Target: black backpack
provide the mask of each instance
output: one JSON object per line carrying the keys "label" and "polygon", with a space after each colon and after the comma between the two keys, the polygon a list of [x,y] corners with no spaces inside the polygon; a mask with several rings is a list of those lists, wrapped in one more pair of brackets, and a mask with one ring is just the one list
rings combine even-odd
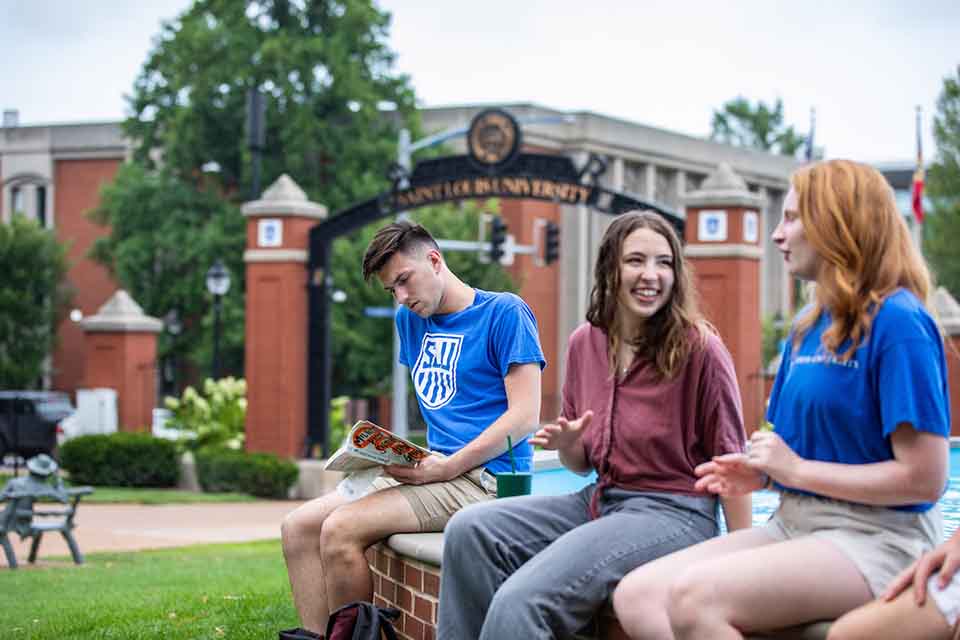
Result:
{"label": "black backpack", "polygon": [[368,602],[357,601],[344,606],[333,612],[328,621],[326,632],[326,640],[389,640],[398,640],[392,622],[400,618],[400,611],[394,608],[380,608]]}
{"label": "black backpack", "polygon": [[368,602],[357,601],[343,606],[332,613],[329,618],[325,636],[320,636],[314,633],[300,628],[282,631],[279,636],[280,640],[349,640],[397,640],[397,636],[391,621],[396,621],[400,615],[400,611],[393,608],[380,608]]}

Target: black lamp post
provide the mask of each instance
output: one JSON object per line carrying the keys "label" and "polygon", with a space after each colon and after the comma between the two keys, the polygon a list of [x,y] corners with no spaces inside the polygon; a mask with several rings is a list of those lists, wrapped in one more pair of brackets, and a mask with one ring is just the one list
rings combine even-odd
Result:
{"label": "black lamp post", "polygon": [[222,298],[228,291],[230,287],[230,275],[221,260],[217,259],[206,273],[206,288],[214,298],[213,356],[212,363],[212,376],[215,381],[220,378],[220,360],[219,356],[220,328],[220,322],[222,302]]}
{"label": "black lamp post", "polygon": [[162,375],[162,383],[164,394],[176,394],[176,364],[174,352],[177,339],[183,328],[177,308],[173,308],[165,314],[163,320],[165,330],[169,336],[170,340],[170,350],[164,359],[164,363]]}

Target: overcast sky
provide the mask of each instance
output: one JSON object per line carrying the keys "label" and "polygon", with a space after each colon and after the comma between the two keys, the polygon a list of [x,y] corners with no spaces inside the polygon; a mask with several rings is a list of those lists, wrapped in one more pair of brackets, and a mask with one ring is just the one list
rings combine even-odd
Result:
{"label": "overcast sky", "polygon": [[[932,116],[944,76],[955,74],[960,60],[960,2],[953,0],[703,1],[663,0],[378,0],[393,16],[390,46],[398,54],[397,69],[410,75],[420,102],[428,106],[471,103],[532,102],[559,109],[591,111],[697,136],[707,136],[712,110],[736,95],[768,101],[783,98],[788,122],[806,133],[811,107],[817,110],[816,140],[829,157],[848,157],[872,162],[913,159],[915,152],[915,105],[924,108],[924,154],[932,159]],[[162,24],[187,8],[190,0],[0,0],[0,109],[19,109],[21,124],[121,119],[127,111],[124,99]]]}

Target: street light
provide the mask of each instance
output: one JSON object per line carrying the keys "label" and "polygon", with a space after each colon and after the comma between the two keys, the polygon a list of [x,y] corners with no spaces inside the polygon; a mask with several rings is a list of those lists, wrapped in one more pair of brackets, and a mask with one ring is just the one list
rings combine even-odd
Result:
{"label": "street light", "polygon": [[179,317],[179,313],[177,309],[173,308],[166,313],[163,318],[164,328],[170,339],[170,348],[163,360],[161,387],[162,385],[163,394],[176,395],[176,367],[174,351],[176,341],[182,331],[183,325]]}
{"label": "street light", "polygon": [[222,298],[230,289],[230,275],[221,260],[217,259],[206,273],[206,286],[208,291],[214,298],[214,322],[213,345],[212,376],[214,380],[219,379],[220,373],[219,346],[220,338],[220,322],[222,302]]}

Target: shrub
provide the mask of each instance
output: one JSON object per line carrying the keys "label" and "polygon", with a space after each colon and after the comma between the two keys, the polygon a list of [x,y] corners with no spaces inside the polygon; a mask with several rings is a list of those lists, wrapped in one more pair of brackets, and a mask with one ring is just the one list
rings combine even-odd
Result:
{"label": "shrub", "polygon": [[331,451],[334,451],[342,445],[345,439],[347,431],[346,414],[346,407],[349,402],[349,397],[345,396],[339,396],[332,399],[330,404],[331,406],[329,414],[329,428],[330,430],[329,443]]}
{"label": "shrub", "polygon": [[792,317],[784,318],[780,313],[773,315],[769,315],[763,318],[761,327],[762,335],[762,364],[765,369],[780,354],[783,342],[788,336],[791,329]]}
{"label": "shrub", "polygon": [[99,486],[168,487],[176,486],[179,476],[179,457],[175,443],[143,433],[118,432],[113,434],[86,435],[71,439],[60,446],[61,466],[70,473],[71,482],[75,484],[89,484]]}
{"label": "shrub", "polygon": [[297,481],[299,471],[296,465],[273,454],[265,453],[250,453],[219,447],[207,447],[196,452],[195,457],[198,480],[204,490],[210,492],[225,492],[238,491],[260,497],[282,499],[287,497],[289,488]]}
{"label": "shrub", "polygon": [[200,393],[190,385],[185,389],[180,399],[169,397],[165,399],[165,405],[172,413],[166,426],[183,431],[185,437],[181,441],[187,449],[196,450],[206,447],[224,447],[240,450],[244,443],[244,425],[246,410],[246,380],[229,377],[218,380],[206,379]]}

